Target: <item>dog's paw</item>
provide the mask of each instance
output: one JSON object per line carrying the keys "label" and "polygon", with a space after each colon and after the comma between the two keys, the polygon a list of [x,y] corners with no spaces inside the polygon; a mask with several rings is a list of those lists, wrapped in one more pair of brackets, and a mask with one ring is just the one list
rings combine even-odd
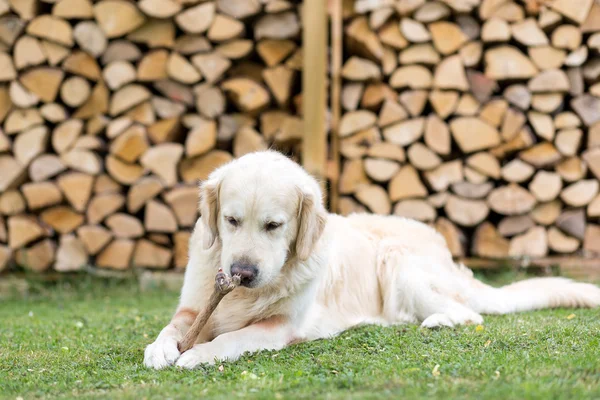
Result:
{"label": "dog's paw", "polygon": [[203,364],[206,365],[214,365],[216,360],[218,357],[210,350],[210,346],[207,344],[196,344],[190,349],[182,354],[178,359],[176,363],[176,366],[187,369],[193,369]]}
{"label": "dog's paw", "polygon": [[176,338],[172,336],[162,337],[159,336],[155,342],[147,346],[144,355],[144,365],[149,368],[161,369],[174,364],[180,356],[180,353],[177,347],[178,342]]}
{"label": "dog's paw", "polygon": [[454,325],[452,321],[448,315],[441,313],[437,313],[429,316],[422,322],[421,327],[428,328],[438,328],[443,326],[448,327],[453,327]]}

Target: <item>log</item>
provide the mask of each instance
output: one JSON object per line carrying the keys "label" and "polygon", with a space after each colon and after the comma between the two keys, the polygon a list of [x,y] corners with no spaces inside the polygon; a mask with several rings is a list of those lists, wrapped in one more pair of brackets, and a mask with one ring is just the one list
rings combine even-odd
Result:
{"label": "log", "polygon": [[10,248],[14,250],[21,248],[34,241],[46,235],[46,232],[38,223],[35,219],[27,216],[20,215],[18,216],[12,216],[8,218],[7,227],[8,225],[8,243]]}
{"label": "log", "polygon": [[504,141],[508,141],[515,138],[515,136],[519,133],[523,126],[526,121],[525,115],[519,111],[511,108],[508,108],[504,115],[504,117],[501,128],[501,136]]}
{"label": "log", "polygon": [[404,65],[409,64],[416,64],[435,65],[439,63],[441,59],[439,54],[431,44],[422,44],[418,45],[413,45],[401,51],[399,56],[399,60],[400,64]]}
{"label": "log", "polygon": [[439,166],[442,161],[439,156],[431,150],[426,146],[419,142],[416,142],[409,147],[407,153],[408,159],[410,163],[418,169],[427,171],[435,168]]}
{"label": "log", "polygon": [[[64,171],[66,167],[59,157],[51,154],[42,154],[32,161],[29,167],[29,176],[33,182],[37,182],[44,181]],[[11,169],[8,164],[1,163],[2,157],[0,157],[0,165],[3,165],[3,171],[10,171]],[[0,188],[2,188],[2,179],[0,179]],[[7,174],[2,174],[6,177],[10,176]]]}
{"label": "log", "polygon": [[555,166],[555,170],[561,177],[561,178],[567,182],[572,182],[577,181],[583,178],[587,172],[587,164],[578,157],[572,157],[566,159]]}
{"label": "log", "polygon": [[394,124],[383,129],[383,135],[386,140],[400,146],[407,146],[419,139],[423,135],[425,122],[424,118],[415,118]]}
{"label": "log", "polygon": [[377,182],[386,182],[393,178],[399,170],[400,166],[398,163],[391,160],[372,158],[366,158],[364,161],[364,169],[367,175],[370,178]]}
{"label": "log", "polygon": [[178,227],[176,218],[171,209],[165,205],[155,200],[150,200],[146,205],[144,220],[144,227],[149,232],[155,232],[172,233],[176,232]]}
{"label": "log", "polygon": [[387,215],[391,213],[392,209],[387,193],[381,186],[365,184],[359,187],[354,196],[373,213],[381,215]]}
{"label": "log", "polygon": [[583,240],[585,236],[586,223],[585,212],[583,209],[575,209],[573,210],[567,210],[561,213],[556,220],[555,223],[557,227],[567,234],[576,238]]}
{"label": "log", "polygon": [[485,198],[493,188],[492,184],[488,182],[482,183],[460,182],[456,182],[451,185],[452,191],[456,194],[462,197],[469,199],[478,199]]}
{"label": "log", "polygon": [[119,270],[124,270],[129,267],[135,245],[135,242],[129,239],[115,239],[106,247],[100,253],[96,258],[96,264],[98,267]]}
{"label": "log", "polygon": [[0,176],[0,192],[13,188],[17,186],[25,180],[26,176],[26,170],[17,160],[10,156],[0,155],[0,168],[3,172]]}
{"label": "log", "polygon": [[373,143],[368,149],[367,154],[369,157],[386,159],[393,160],[397,161],[401,163],[405,161],[405,154],[403,148],[399,146],[389,143],[382,142]]}
{"label": "log", "polygon": [[348,194],[355,193],[360,187],[369,183],[369,180],[366,174],[364,163],[359,159],[345,161],[342,168],[342,171],[339,183],[339,190],[341,194]]}
{"label": "log", "polygon": [[444,163],[432,170],[425,172],[424,176],[431,187],[436,191],[445,191],[451,184],[459,182],[464,179],[464,175],[463,166],[461,160],[456,160]]}
{"label": "log", "polygon": [[427,103],[427,91],[423,90],[411,90],[409,91],[404,91],[399,97],[400,102],[408,111],[411,116],[417,116],[421,115]]}
{"label": "log", "polygon": [[194,186],[182,186],[173,189],[163,195],[164,200],[172,209],[177,219],[178,225],[185,228],[193,227],[198,217],[198,189]]}
{"label": "log", "polygon": [[43,211],[40,215],[41,220],[59,233],[63,234],[67,234],[73,231],[83,223],[85,219],[83,215],[77,213],[69,207],[65,206],[56,206]]}
{"label": "log", "polygon": [[67,235],[61,235],[59,245],[56,254],[56,259],[54,265],[54,270],[61,272],[67,272],[78,271],[84,268],[88,262],[88,255],[82,242],[73,234],[69,234]]}
{"label": "log", "polygon": [[129,163],[135,163],[149,148],[149,143],[147,138],[145,129],[139,125],[132,125],[117,137],[110,146],[109,152],[123,161]]}
{"label": "log", "polygon": [[122,213],[117,213],[108,217],[105,221],[106,226],[110,229],[114,237],[128,239],[140,238],[145,234],[144,229],[140,221],[136,217]]}
{"label": "log", "polygon": [[122,36],[134,31],[145,22],[145,18],[135,5],[126,1],[118,0],[102,0],[94,6],[94,15],[97,22],[107,38],[114,38]]}
{"label": "log", "polygon": [[454,222],[462,226],[469,227],[478,225],[486,218],[489,213],[489,209],[485,202],[480,200],[475,200],[465,199],[451,195],[448,199],[444,208],[447,216]]}
{"label": "log", "polygon": [[527,181],[534,174],[535,170],[532,166],[518,159],[514,159],[506,164],[502,167],[501,172],[502,177],[505,181],[515,183],[521,183]]}
{"label": "log", "polygon": [[92,224],[96,224],[101,222],[108,216],[120,209],[125,203],[125,199],[120,193],[107,193],[103,194],[99,194],[92,199],[89,204],[86,211],[87,221]]}
{"label": "log", "polygon": [[528,117],[529,121],[533,128],[536,134],[540,137],[549,141],[553,141],[555,133],[555,129],[553,121],[551,116],[533,111],[528,113]]}
{"label": "log", "polygon": [[515,184],[510,184],[505,186],[499,187],[493,190],[488,197],[487,201],[491,209],[496,212],[503,215],[518,215],[526,213],[532,210],[536,203],[535,197],[521,187]]}
{"label": "log", "polygon": [[38,156],[44,152],[47,146],[48,140],[48,129],[44,126],[37,126],[20,133],[15,139],[13,143],[13,153],[17,162],[26,167]]}
{"label": "log", "polygon": [[234,139],[233,146],[233,155],[236,157],[240,157],[246,154],[258,151],[262,151],[267,150],[268,147],[263,138],[260,134],[251,127],[245,126],[240,129]]}
{"label": "log", "polygon": [[421,180],[416,170],[412,166],[408,165],[401,168],[399,172],[392,179],[389,186],[389,196],[391,201],[395,202],[402,199],[415,198],[422,198],[427,196],[428,192]]}
{"label": "log", "polygon": [[85,248],[87,254],[94,256],[104,248],[113,238],[113,236],[111,232],[105,228],[99,225],[87,225],[77,228],[77,236]]}
{"label": "log", "polygon": [[448,22],[443,21],[439,22],[435,22],[429,25],[429,29],[434,45],[439,52],[444,55],[450,55],[458,50],[467,42],[468,38],[463,32],[458,25]]}
{"label": "log", "polygon": [[485,222],[476,229],[472,246],[472,252],[480,257],[491,258],[506,258],[509,253],[510,244],[505,238],[500,235],[494,226],[490,222]]}
{"label": "log", "polygon": [[[461,117],[453,120],[450,124],[450,129],[455,140],[463,152],[468,153],[474,152],[496,146],[496,145],[500,144],[500,135],[496,129],[477,118],[469,117]],[[472,135],[471,132],[479,132],[476,136]]]}
{"label": "log", "polygon": [[26,31],[29,35],[37,37],[70,47],[74,45],[72,28],[64,19],[47,14],[45,15],[41,15],[32,20],[27,26]]}
{"label": "log", "polygon": [[121,184],[126,185],[130,185],[136,182],[140,177],[144,175],[144,168],[137,164],[131,164],[124,162],[113,156],[110,155],[106,157],[106,169],[109,174],[113,179]]}
{"label": "log", "polygon": [[399,201],[394,207],[393,214],[399,216],[425,222],[429,222],[435,220],[437,216],[436,209],[424,200],[410,199]]}
{"label": "log", "polygon": [[530,213],[530,215],[534,221],[538,224],[543,225],[551,225],[556,221],[560,214],[562,210],[562,204],[559,200],[555,200],[547,203],[541,203],[536,206]]}
{"label": "log", "polygon": [[32,107],[36,105],[39,101],[39,99],[36,95],[31,93],[24,88],[21,84],[16,81],[12,81],[9,88],[9,93],[12,103],[18,107],[23,108]]}
{"label": "log", "polygon": [[[213,42],[223,42],[241,36],[244,30],[244,24],[237,20],[217,13],[207,33],[207,38]],[[260,34],[257,38],[261,38]]]}
{"label": "log", "polygon": [[166,64],[166,71],[168,76],[174,80],[186,84],[194,84],[202,79],[202,74],[184,57],[176,53],[172,53],[169,57]]}
{"label": "log", "polygon": [[171,260],[173,256],[172,252],[167,248],[157,245],[150,241],[145,239],[139,239],[136,244],[133,256],[132,264],[137,267],[142,267],[164,269],[168,268],[171,264]]}
{"label": "log", "polygon": [[61,154],[65,153],[73,147],[77,139],[81,135],[84,124],[80,119],[70,119],[58,125],[53,131],[51,140],[52,146],[55,152]]}
{"label": "log", "polygon": [[268,92],[260,85],[250,79],[244,78],[234,78],[223,82],[221,86],[231,99],[236,106],[242,111],[252,114],[258,112],[268,105],[270,100]]}
{"label": "log", "polygon": [[92,175],[98,175],[102,170],[102,162],[98,154],[85,150],[73,149],[61,155],[61,160],[64,164],[72,169]]}
{"label": "log", "polygon": [[202,54],[195,55],[191,60],[193,65],[197,67],[208,83],[213,84],[220,80],[223,75],[232,65],[231,61],[215,52],[216,53]]}
{"label": "log", "polygon": [[534,166],[539,168],[555,164],[557,162],[562,158],[561,154],[558,151],[552,144],[548,142],[544,142],[529,148],[520,152],[519,157],[523,160]]}
{"label": "log", "polygon": [[108,42],[103,32],[96,23],[89,21],[84,21],[77,24],[74,29],[73,32],[74,39],[81,49],[96,58],[100,57],[107,49]]}
{"label": "log", "polygon": [[457,92],[451,91],[443,91],[433,90],[429,96],[429,100],[433,108],[437,114],[442,120],[446,118],[453,113],[457,106],[459,97]]}
{"label": "log", "polygon": [[62,196],[61,192],[55,184],[51,182],[39,182],[35,183],[29,183],[25,184],[20,188],[25,198],[29,210],[35,210],[59,204],[62,200]]}
{"label": "log", "polygon": [[511,46],[501,46],[485,51],[485,61],[486,65],[485,74],[489,78],[497,80],[520,79],[525,79],[533,77],[538,74],[538,70],[534,65],[526,56],[517,49]]}
{"label": "log", "polygon": [[345,63],[342,69],[342,77],[351,81],[381,80],[381,69],[372,61],[354,56],[351,56]]}
{"label": "log", "polygon": [[63,71],[54,68],[46,67],[38,67],[31,69],[20,75],[19,79],[21,83],[25,88],[45,102],[53,102],[58,94],[59,88],[64,76]]}
{"label": "log", "polygon": [[588,179],[573,183],[562,190],[560,196],[563,201],[570,206],[575,207],[580,207],[588,205],[598,193],[599,187],[599,182],[594,179]]}
{"label": "log", "polygon": [[548,245],[550,249],[556,252],[561,253],[572,253],[576,251],[580,246],[581,242],[577,239],[564,234],[558,228],[552,227],[547,230]]}
{"label": "log", "polygon": [[530,216],[525,215],[521,216],[514,216],[506,217],[501,220],[498,225],[498,232],[504,237],[511,237],[525,232],[534,226],[534,221]]}
{"label": "log", "polygon": [[177,182],[177,168],[179,161],[183,155],[184,149],[183,145],[176,143],[165,143],[153,147],[147,150],[141,158],[140,161],[143,166],[161,178],[162,178],[167,187],[173,187]]}
{"label": "log", "polygon": [[548,242],[545,229],[541,227],[533,227],[524,234],[514,237],[510,242],[509,256],[514,257],[521,257],[525,256],[534,257],[545,257],[548,253]]}
{"label": "log", "polygon": [[156,197],[164,188],[162,180],[156,177],[151,176],[140,179],[137,183],[133,184],[127,194],[127,209],[129,213],[134,214],[138,212],[148,201]]}
{"label": "log", "polygon": [[175,1],[169,0],[141,0],[138,4],[139,9],[149,17],[162,18],[169,18],[174,16],[180,12],[182,7],[181,5]]}
{"label": "log", "polygon": [[590,253],[596,255],[600,254],[600,225],[594,225],[590,224],[586,229],[583,247],[585,251]]}
{"label": "log", "polygon": [[541,170],[537,172],[535,176],[528,186],[530,191],[536,198],[539,202],[548,202],[557,198],[562,188],[562,182],[561,177],[557,173],[549,172]]}
{"label": "log", "polygon": [[179,166],[179,173],[185,183],[195,183],[198,181],[205,180],[212,171],[221,165],[231,161],[232,157],[230,153],[218,150],[214,150],[200,157],[186,159],[181,162]]}
{"label": "log", "polygon": [[14,215],[22,213],[25,210],[26,204],[24,199],[20,192],[16,190],[10,190],[6,191],[0,195],[0,213],[6,215]]}
{"label": "log", "polygon": [[352,111],[344,114],[340,122],[340,125],[338,131],[338,135],[341,137],[345,137],[350,136],[357,132],[367,129],[375,125],[377,120],[377,116],[373,112],[366,110],[360,110],[358,111]]}
{"label": "log", "polygon": [[46,239],[35,244],[29,248],[21,248],[16,251],[15,258],[16,263],[28,270],[35,272],[43,272],[49,269],[54,260],[56,248],[55,243],[49,239]]}

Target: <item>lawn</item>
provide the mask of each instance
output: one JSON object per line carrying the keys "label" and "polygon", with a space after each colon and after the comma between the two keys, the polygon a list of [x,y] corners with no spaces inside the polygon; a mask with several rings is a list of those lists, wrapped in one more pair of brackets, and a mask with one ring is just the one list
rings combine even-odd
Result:
{"label": "lawn", "polygon": [[0,300],[0,398],[159,398],[312,398],[346,399],[351,398],[410,398],[579,399],[600,397],[600,310],[557,310],[487,318],[484,326],[471,326],[431,331],[414,326],[356,328],[334,339],[296,345],[285,350],[245,356],[239,361],[191,371],[172,368],[161,371],[148,370],[141,365],[143,350],[168,320],[177,300],[177,293],[159,290],[141,293],[133,282],[96,281],[86,278],[78,284],[61,283],[24,299]]}

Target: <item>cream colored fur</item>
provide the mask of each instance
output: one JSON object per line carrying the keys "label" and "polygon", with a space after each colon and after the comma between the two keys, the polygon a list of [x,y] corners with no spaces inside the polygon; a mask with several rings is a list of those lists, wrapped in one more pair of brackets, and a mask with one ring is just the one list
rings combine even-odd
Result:
{"label": "cream colored fur", "polygon": [[[145,351],[144,365],[157,369],[172,365],[188,368],[221,360],[235,360],[246,352],[280,349],[294,342],[330,337],[359,324],[389,324],[418,323],[428,328],[482,322],[481,313],[499,314],[553,307],[595,307],[600,305],[600,288],[560,278],[530,279],[497,290],[474,279],[470,270],[454,263],[443,238],[431,228],[419,222],[394,216],[356,215],[345,217],[327,213],[321,201],[322,196],[317,182],[296,164],[274,151],[248,154],[214,171],[201,187],[201,217],[190,240],[190,255],[178,309],[171,321]],[[192,323],[196,313],[203,308],[212,290],[215,274],[220,266],[229,273],[231,264],[241,259],[250,260],[260,270],[255,288],[240,287],[226,297],[218,307],[193,348],[181,355],[176,345]],[[264,230],[267,222],[281,223],[280,227],[272,231]],[[231,217],[240,222],[236,228],[230,222]]]}

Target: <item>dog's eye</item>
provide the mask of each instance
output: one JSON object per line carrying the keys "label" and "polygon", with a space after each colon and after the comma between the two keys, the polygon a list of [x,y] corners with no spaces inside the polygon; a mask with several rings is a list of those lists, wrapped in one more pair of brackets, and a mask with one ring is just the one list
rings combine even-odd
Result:
{"label": "dog's eye", "polygon": [[236,219],[232,217],[226,217],[226,219],[229,223],[231,225],[235,227],[238,227],[239,225],[239,221]]}
{"label": "dog's eye", "polygon": [[265,225],[265,230],[268,231],[272,231],[280,227],[281,225],[281,223],[274,222],[270,222]]}

